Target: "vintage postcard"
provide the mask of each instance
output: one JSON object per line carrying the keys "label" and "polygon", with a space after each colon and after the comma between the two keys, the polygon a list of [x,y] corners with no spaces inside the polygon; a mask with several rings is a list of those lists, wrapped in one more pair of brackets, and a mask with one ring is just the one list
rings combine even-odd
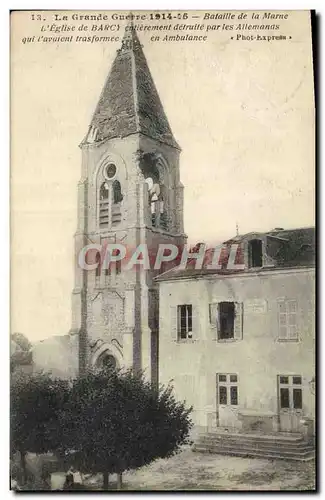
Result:
{"label": "vintage postcard", "polygon": [[315,489],[316,376],[315,355],[315,48],[314,41],[315,15],[312,11],[49,11],[11,11],[11,445],[10,468],[12,490],[161,490],[306,491]]}

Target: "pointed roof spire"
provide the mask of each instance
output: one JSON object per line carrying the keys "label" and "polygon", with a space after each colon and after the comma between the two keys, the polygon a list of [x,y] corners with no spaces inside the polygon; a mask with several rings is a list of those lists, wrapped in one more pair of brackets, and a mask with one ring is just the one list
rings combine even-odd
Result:
{"label": "pointed roof spire", "polygon": [[173,135],[152,77],[132,20],[130,15],[130,20],[126,26],[121,46],[116,56],[106,81],[93,116],[88,133],[82,144],[97,142],[116,137],[123,137],[136,133],[140,133],[176,148],[180,149]]}
{"label": "pointed roof spire", "polygon": [[141,45],[135,31],[133,20],[133,15],[131,11],[129,14],[130,19],[126,25],[121,47],[118,51],[118,53],[122,51],[128,50],[132,50],[137,48],[137,43],[141,48]]}

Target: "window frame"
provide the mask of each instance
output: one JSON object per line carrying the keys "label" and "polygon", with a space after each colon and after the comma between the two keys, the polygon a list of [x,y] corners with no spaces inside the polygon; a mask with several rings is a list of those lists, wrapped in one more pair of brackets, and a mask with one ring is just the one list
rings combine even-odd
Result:
{"label": "window frame", "polygon": [[[227,299],[229,300],[219,300],[218,302],[210,303],[209,306],[209,319],[210,327],[214,333],[213,332],[214,337],[213,340],[217,342],[224,343],[228,343],[240,341],[243,339],[243,333],[244,311],[244,302],[237,301]],[[233,333],[232,337],[221,337],[220,332],[221,321],[220,320],[220,303],[230,303],[234,304],[234,314],[233,329]]]}
{"label": "window frame", "polygon": [[[218,341],[223,341],[234,340],[235,338],[235,325],[236,307],[236,303],[233,301],[222,301],[218,303],[218,322],[219,326],[218,333]],[[232,329],[231,336],[221,336],[226,334],[222,330],[222,314],[225,318],[226,315],[230,315],[230,306],[228,311],[222,311],[222,306],[226,304],[228,305],[226,306],[232,305]],[[227,322],[230,323],[229,318],[227,318]]]}
{"label": "window frame", "polygon": [[[178,341],[184,341],[193,340],[193,304],[181,304],[177,306],[177,337]],[[185,313],[185,331],[182,331],[182,309]],[[189,332],[192,334],[189,336]],[[184,335],[186,336],[181,336]]]}
{"label": "window frame", "polygon": [[[102,179],[99,183],[97,179],[97,226],[100,232],[106,232],[121,224],[122,218],[121,204],[123,203],[124,196],[121,182],[118,177],[118,168],[116,164],[112,162],[108,162],[103,165],[101,169],[102,173],[101,175]],[[114,176],[110,178],[105,175],[106,169],[110,165],[114,165],[116,169]],[[105,184],[107,187],[107,197],[102,199],[101,198],[102,189]],[[118,192],[120,201],[116,202],[115,203],[117,194]]]}
{"label": "window frame", "polygon": [[[298,301],[295,299],[281,298],[277,298],[277,323],[278,327],[277,334],[277,341],[282,342],[300,342],[299,325],[299,320]],[[294,337],[290,335],[290,331],[295,327],[295,335]],[[295,311],[290,310],[290,305],[295,304]],[[286,333],[285,337],[281,332],[284,328]],[[290,318],[292,322],[292,317],[294,317],[294,324],[290,323]],[[281,312],[281,306],[285,308]]]}
{"label": "window frame", "polygon": [[[247,254],[248,268],[251,269],[259,269],[263,267],[264,261],[263,248],[264,244],[263,239],[254,237],[256,238],[251,238],[247,243]],[[253,254],[252,247],[255,242],[259,242],[261,249],[260,247],[261,252],[260,257],[261,264],[259,265],[252,265],[256,263],[254,262],[253,261]]]}
{"label": "window frame", "polygon": [[[239,378],[238,373],[226,373],[216,373],[217,396],[218,406],[227,406],[235,408],[239,408],[240,403],[239,402]],[[234,387],[236,390],[236,402],[234,405],[232,402],[233,400],[232,395]],[[220,389],[222,389],[223,397],[225,392],[226,398],[226,402],[221,402],[220,397],[221,396]],[[236,381],[231,381],[231,378],[233,378],[236,377]],[[226,380],[220,380],[221,377],[226,378]]]}
{"label": "window frame", "polygon": [[[281,374],[277,376],[278,380],[279,402],[279,410],[284,412],[289,411],[303,411],[303,379],[302,375],[292,374],[287,375]],[[288,406],[284,408],[281,404],[281,390],[288,390]],[[295,399],[294,394],[296,390],[300,391],[300,397],[301,407],[295,408]],[[300,383],[294,383],[295,378],[300,378]],[[287,378],[287,382],[281,382],[282,378]]]}

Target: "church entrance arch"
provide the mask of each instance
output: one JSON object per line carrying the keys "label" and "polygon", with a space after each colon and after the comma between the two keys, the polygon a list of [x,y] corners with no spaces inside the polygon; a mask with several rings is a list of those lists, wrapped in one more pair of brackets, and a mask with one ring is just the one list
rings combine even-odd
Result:
{"label": "church entrance arch", "polygon": [[123,367],[123,357],[121,353],[117,347],[111,344],[104,343],[94,352],[91,358],[91,366],[98,368],[109,368],[113,370],[117,370]]}

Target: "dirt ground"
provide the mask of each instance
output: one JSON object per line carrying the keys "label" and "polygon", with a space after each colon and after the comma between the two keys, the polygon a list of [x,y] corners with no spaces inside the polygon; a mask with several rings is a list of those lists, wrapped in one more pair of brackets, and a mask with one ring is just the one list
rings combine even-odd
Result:
{"label": "dirt ground", "polygon": [[[158,460],[148,466],[135,471],[123,473],[123,490],[139,491],[206,490],[224,490],[239,491],[248,490],[271,491],[311,491],[315,489],[315,461],[303,462],[235,457],[213,454],[194,453],[190,449],[186,449],[177,455],[167,460]],[[84,489],[89,490],[102,490],[102,474],[94,476],[88,476],[84,483]],[[65,479],[65,472],[56,472],[51,474],[51,489],[61,489]],[[29,468],[40,469],[39,464],[40,458],[30,454],[27,462]],[[116,475],[110,475],[110,489],[116,490]]]}
{"label": "dirt ground", "polygon": [[[194,453],[190,450],[186,450],[181,453],[167,460],[158,460],[152,464],[137,471],[133,471],[123,474],[123,489],[140,491],[149,490],[254,490],[274,491],[285,490],[315,490],[315,462],[299,462],[280,460],[253,459],[218,455]],[[115,482],[115,477],[111,475],[112,488]],[[99,477],[96,482],[98,487]]]}

